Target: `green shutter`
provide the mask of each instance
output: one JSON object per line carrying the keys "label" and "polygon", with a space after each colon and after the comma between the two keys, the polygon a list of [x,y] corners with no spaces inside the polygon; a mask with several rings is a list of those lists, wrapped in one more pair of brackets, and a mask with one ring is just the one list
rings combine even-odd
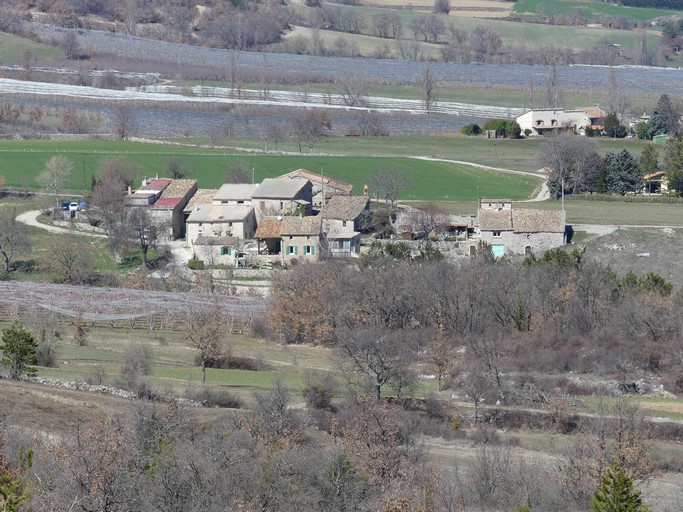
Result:
{"label": "green shutter", "polygon": [[294,246],[294,254],[297,255],[298,255],[298,246]]}
{"label": "green shutter", "polygon": [[233,248],[229,247],[228,246],[227,253],[229,256],[232,255],[232,249]]}
{"label": "green shutter", "polygon": [[220,248],[220,255],[224,255],[225,253],[225,248],[226,247],[222,246]]}
{"label": "green shutter", "polygon": [[313,246],[311,246],[311,255],[314,255],[315,253],[315,247]]}

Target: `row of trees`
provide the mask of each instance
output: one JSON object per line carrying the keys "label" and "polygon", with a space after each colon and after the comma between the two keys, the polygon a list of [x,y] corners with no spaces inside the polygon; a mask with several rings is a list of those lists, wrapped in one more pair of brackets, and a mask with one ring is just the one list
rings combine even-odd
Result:
{"label": "row of trees", "polygon": [[659,156],[655,147],[651,145],[646,146],[639,157],[625,149],[618,153],[610,152],[603,157],[599,156],[597,144],[589,138],[566,135],[559,135],[545,139],[539,150],[539,164],[551,170],[548,185],[552,195],[559,199],[564,188],[564,194],[575,194],[596,192],[620,195],[641,193],[643,189],[643,176],[661,170],[666,172],[671,194],[683,194],[683,141],[672,140],[665,146],[663,162],[659,163]]}

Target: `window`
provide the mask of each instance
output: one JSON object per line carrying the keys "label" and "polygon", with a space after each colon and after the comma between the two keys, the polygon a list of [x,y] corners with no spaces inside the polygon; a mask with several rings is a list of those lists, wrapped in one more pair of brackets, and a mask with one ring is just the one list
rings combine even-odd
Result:
{"label": "window", "polygon": [[304,254],[309,255],[314,255],[314,250],[315,250],[314,246],[310,245],[311,246],[304,246]]}
{"label": "window", "polygon": [[346,228],[347,226],[347,221],[342,221],[342,227]]}
{"label": "window", "polygon": [[296,246],[287,246],[286,250],[286,254],[289,255],[297,255],[298,253],[298,247]]}
{"label": "window", "polygon": [[284,206],[283,201],[280,201],[280,210],[282,210]]}
{"label": "window", "polygon": [[495,238],[501,238],[502,236],[501,231],[493,231],[493,235],[491,235]]}
{"label": "window", "polygon": [[525,246],[525,247],[524,251],[525,255],[531,255],[532,253],[532,251],[531,246]]}
{"label": "window", "polygon": [[344,240],[343,243],[343,248],[348,251],[350,250],[351,246],[351,241],[349,240]]}

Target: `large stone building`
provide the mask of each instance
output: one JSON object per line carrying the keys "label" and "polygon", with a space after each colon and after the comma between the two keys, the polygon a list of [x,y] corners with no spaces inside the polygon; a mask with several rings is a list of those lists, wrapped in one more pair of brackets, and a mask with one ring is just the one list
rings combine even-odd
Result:
{"label": "large stone building", "polygon": [[491,249],[495,257],[501,257],[505,255],[534,254],[541,254],[546,251],[564,245],[565,241],[565,220],[563,211],[553,211],[534,209],[513,208],[512,201],[508,199],[480,199],[478,213],[478,219],[480,234],[480,240],[491,245]]}
{"label": "large stone building", "polygon": [[312,197],[312,183],[304,178],[294,178],[289,180],[265,179],[252,194],[251,202],[255,209],[257,222],[265,217],[282,216],[293,214],[309,215],[311,211]]}

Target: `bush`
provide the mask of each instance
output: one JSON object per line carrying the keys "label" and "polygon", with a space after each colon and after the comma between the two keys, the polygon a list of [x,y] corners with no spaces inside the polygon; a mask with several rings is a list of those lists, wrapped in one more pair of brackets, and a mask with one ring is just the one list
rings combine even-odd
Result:
{"label": "bush", "polygon": [[302,394],[308,406],[313,408],[326,410],[331,408],[331,394],[330,389],[323,384],[317,383],[319,384],[305,384],[302,389]]}
{"label": "bush", "polygon": [[57,342],[55,338],[48,336],[44,331],[38,340],[36,348],[36,364],[43,367],[58,367],[58,359]]}
{"label": "bush", "polygon": [[[233,356],[228,350],[223,352],[209,356],[205,361],[205,365],[207,368],[240,370],[251,371],[265,371],[270,369],[266,363],[257,359],[248,357]],[[200,366],[202,357],[201,353],[196,354],[194,361],[195,366]]]}
{"label": "bush", "polygon": [[467,135],[479,135],[481,132],[481,128],[478,124],[474,123],[470,124],[468,124],[464,126],[460,130],[462,134]]}
{"label": "bush", "polygon": [[443,403],[434,393],[430,393],[425,399],[424,403],[426,412],[429,417],[435,419],[444,420],[447,418],[447,414],[446,409]]}
{"label": "bush", "polygon": [[237,409],[242,407],[242,401],[228,390],[203,387],[198,390],[190,388],[191,389],[186,390],[185,397],[192,400],[199,402],[206,407],[213,407],[232,408]]}
{"label": "bush", "polygon": [[254,337],[264,339],[272,339],[273,332],[268,323],[264,318],[259,317],[257,318],[253,318],[250,323],[250,334]]}
{"label": "bush", "polygon": [[302,394],[306,402],[308,407],[323,410],[335,410],[331,403],[334,390],[334,383],[327,375],[317,372],[313,372],[306,375],[302,390]]}
{"label": "bush", "polygon": [[204,260],[190,259],[188,263],[188,267],[192,270],[204,270]]}

